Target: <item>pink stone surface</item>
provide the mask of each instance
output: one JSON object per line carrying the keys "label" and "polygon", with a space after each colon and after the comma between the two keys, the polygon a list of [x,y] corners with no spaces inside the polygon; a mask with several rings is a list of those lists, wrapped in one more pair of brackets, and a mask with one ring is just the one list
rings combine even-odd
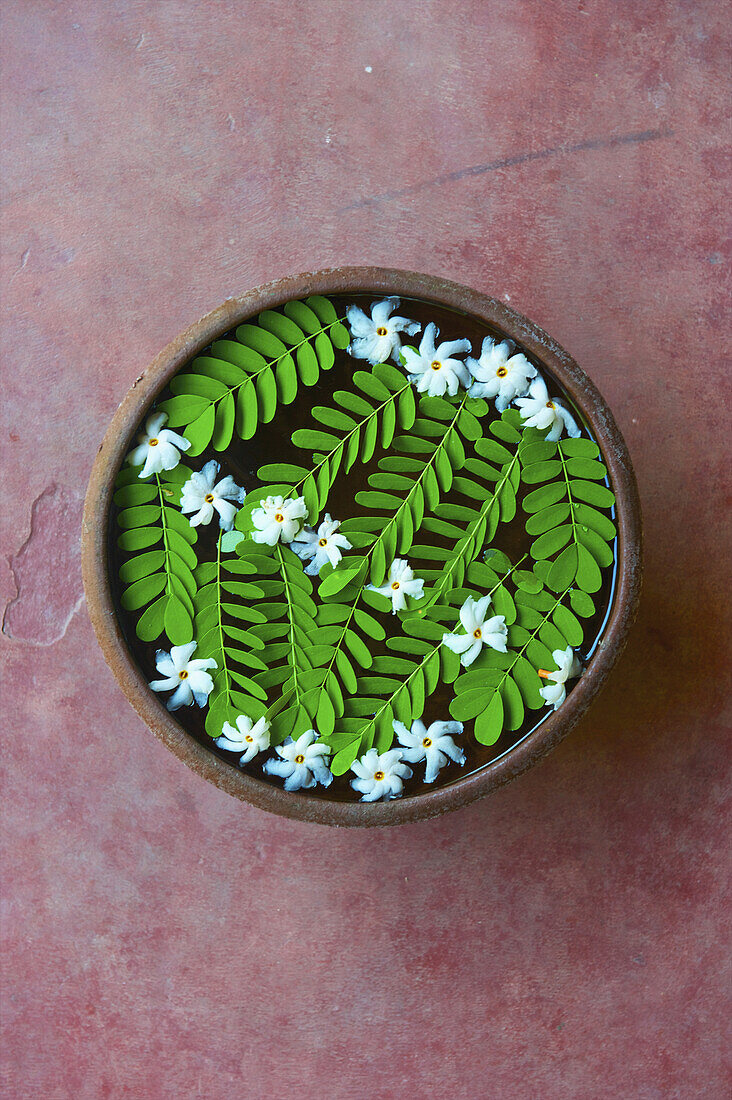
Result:
{"label": "pink stone surface", "polygon": [[[51,1100],[113,1098],[440,1098],[684,1100],[728,1098],[729,846],[724,811],[729,790],[728,617],[728,411],[725,209],[726,93],[725,7],[719,0],[549,3],[230,0],[95,3],[6,0],[3,24],[2,474],[3,730],[3,1097]],[[609,685],[584,722],[544,764],[489,799],[436,821],[384,831],[339,831],[280,820],[233,801],[188,771],[139,723],[103,661],[84,610],[78,562],[79,509],[94,454],[116,404],[153,355],[180,330],[229,295],[283,274],[344,262],[401,266],[447,276],[499,297],[537,320],[574,354],[612,404],[636,464],[646,522],[646,581],[639,623]]]}

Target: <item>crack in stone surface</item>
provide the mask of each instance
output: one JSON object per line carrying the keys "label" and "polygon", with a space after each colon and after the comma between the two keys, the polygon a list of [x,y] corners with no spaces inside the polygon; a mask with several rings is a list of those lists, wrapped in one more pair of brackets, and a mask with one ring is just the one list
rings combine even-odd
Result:
{"label": "crack in stone surface", "polygon": [[657,129],[584,140],[573,144],[563,144],[548,148],[516,154],[485,163],[466,167],[398,189],[362,198],[339,209],[338,214],[404,197],[430,187],[488,173],[499,169],[517,166],[535,160],[541,160],[558,155],[609,148],[631,144],[637,144],[673,136],[674,131],[669,129]]}
{"label": "crack in stone surface", "polygon": [[34,500],[31,506],[29,534],[17,552],[7,558],[17,592],[7,603],[2,616],[2,635],[9,639],[31,645],[50,646],[63,638],[72,620],[84,602],[80,562],[80,532],[83,501],[81,497],[53,484],[46,487]]}

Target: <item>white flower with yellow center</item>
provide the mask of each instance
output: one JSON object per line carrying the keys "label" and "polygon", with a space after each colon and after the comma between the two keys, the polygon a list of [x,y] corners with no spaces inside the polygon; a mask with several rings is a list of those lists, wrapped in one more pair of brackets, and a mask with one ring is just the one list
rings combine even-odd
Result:
{"label": "white flower with yellow center", "polygon": [[138,477],[142,479],[159,472],[175,468],[180,461],[180,451],[186,451],[192,446],[188,440],[163,426],[167,420],[167,414],[162,412],[150,415],[147,419],[144,431],[138,435],[138,445],[126,456],[132,466],[144,465]]}
{"label": "white flower with yellow center", "polygon": [[370,319],[365,312],[353,304],[345,311],[353,339],[348,349],[349,353],[355,358],[368,360],[371,364],[384,363],[392,356],[397,360],[401,346],[401,333],[416,334],[421,328],[421,324],[399,316],[390,316],[393,310],[399,307],[401,301],[396,297],[391,297],[373,304]]}
{"label": "white flower with yellow center", "polygon": [[527,393],[530,380],[536,377],[536,369],[520,351],[512,355],[510,347],[506,342],[496,343],[491,337],[486,337],[483,342],[479,359],[467,357],[466,364],[475,380],[469,390],[471,397],[487,399],[496,398],[495,407],[498,412],[505,411],[514,399]]}
{"label": "white flower with yellow center", "polygon": [[524,427],[534,427],[540,430],[551,429],[546,436],[546,440],[553,442],[559,440],[565,427],[569,437],[575,438],[580,436],[580,429],[571,415],[562,402],[549,396],[545,381],[538,375],[531,384],[528,397],[518,399],[516,403],[525,422]]}
{"label": "white flower with yellow center", "polygon": [[360,802],[373,802],[379,800],[389,800],[400,797],[403,791],[403,781],[411,777],[413,772],[403,760],[403,749],[393,749],[381,754],[373,747],[363,755],[360,760],[354,762],[351,769],[357,777],[351,780],[351,787],[362,795]]}
{"label": "white flower with yellow center", "polygon": [[463,724],[455,721],[435,721],[427,729],[421,720],[415,720],[409,730],[402,722],[394,720],[393,727],[399,743],[403,748],[403,759],[410,764],[426,762],[425,783],[432,783],[449,759],[461,766],[465,764],[465,753],[454,741],[452,735],[463,733]]}
{"label": "white flower with yellow center", "polygon": [[426,393],[430,396],[442,396],[446,392],[453,396],[457,393],[459,384],[466,388],[470,385],[470,374],[464,362],[453,356],[471,351],[471,345],[469,339],[461,339],[443,342],[436,346],[435,341],[440,332],[433,322],[426,327],[418,350],[410,347],[403,347],[404,365],[410,380],[419,392]]}
{"label": "white flower with yellow center", "polygon": [[251,718],[245,715],[241,715],[236,718],[236,728],[226,721],[222,728],[222,735],[217,738],[215,743],[218,747],[229,751],[242,753],[238,763],[243,766],[251,761],[256,755],[270,747],[269,724],[263,716],[253,725]]}
{"label": "white flower with yellow center", "polygon": [[235,483],[232,476],[228,475],[217,482],[216,479],[221,467],[217,461],[211,459],[199,472],[195,472],[183,485],[181,491],[181,510],[184,514],[195,513],[189,521],[191,527],[210,523],[216,511],[219,516],[219,525],[222,530],[228,531],[232,529],[237,509],[232,501],[241,504],[245,500],[246,492]]}
{"label": "white flower with yellow center", "polygon": [[504,616],[500,615],[485,619],[491,600],[490,595],[486,595],[476,602],[471,596],[466,599],[459,613],[460,622],[466,634],[451,633],[443,635],[442,643],[461,657],[461,662],[464,667],[470,666],[480,653],[484,644],[504,654],[507,650],[507,630]]}
{"label": "white flower with yellow center", "polygon": [[169,711],[174,711],[185,705],[190,705],[194,702],[200,707],[205,706],[214,685],[212,678],[206,670],[218,668],[217,663],[213,658],[191,660],[198,644],[194,641],[182,646],[173,646],[169,653],[162,650],[156,651],[156,669],[165,679],[151,681],[149,685],[154,692],[173,691],[173,695],[167,701],[166,706]]}
{"label": "white flower with yellow center", "polygon": [[318,574],[323,565],[329,562],[335,568],[342,559],[342,550],[351,549],[351,543],[345,536],[337,533],[341,521],[332,520],[331,515],[327,512],[317,531],[307,528],[301,532],[297,539],[292,544],[292,549],[302,560],[310,563],[305,569],[306,574],[313,576]]}
{"label": "white flower with yellow center", "polygon": [[307,508],[303,497],[285,500],[282,496],[269,496],[262,502],[261,506],[253,511],[252,519],[255,529],[252,535],[253,540],[258,543],[273,546],[279,541],[289,543],[294,539],[307,515]]}
{"label": "white flower with yellow center", "polygon": [[297,740],[288,737],[284,743],[275,748],[279,758],[273,757],[263,763],[263,771],[269,775],[274,775],[284,779],[284,790],[291,791],[313,788],[318,782],[326,788],[331,784],[333,777],[326,760],[331,751],[330,746],[319,741],[317,732],[311,729],[299,736]]}
{"label": "white flower with yellow center", "polygon": [[396,559],[391,563],[388,579],[385,584],[379,587],[369,584],[366,588],[389,598],[392,603],[392,615],[407,608],[406,596],[416,599],[421,599],[423,595],[424,579],[415,577],[412,569],[407,560],[401,559]]}
{"label": "white flower with yellow center", "polygon": [[578,677],[582,670],[582,665],[572,648],[568,646],[565,650],[555,650],[552,654],[553,659],[558,667],[556,671],[538,670],[538,676],[548,682],[544,688],[540,689],[540,694],[548,705],[552,705],[555,711],[563,703],[566,697],[566,691],[565,684],[568,679]]}

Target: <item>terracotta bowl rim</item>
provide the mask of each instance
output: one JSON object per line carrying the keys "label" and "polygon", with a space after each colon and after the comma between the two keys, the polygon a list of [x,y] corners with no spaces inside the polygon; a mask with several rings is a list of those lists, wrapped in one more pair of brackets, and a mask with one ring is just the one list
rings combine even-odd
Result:
{"label": "terracotta bowl rim", "polygon": [[[113,416],[95,459],[85,500],[82,536],[82,572],[90,617],[105,657],[128,700],[153,733],[192,770],[236,798],[289,818],[339,826],[382,826],[418,821],[461,807],[510,781],[546,755],[577,723],[599,691],[626,642],[637,608],[641,582],[642,525],[638,492],[628,450],[606,401],[571,356],[538,326],[499,300],[440,277],[381,267],[348,266],[290,275],[228,299],[170,342],[136,380]],[[431,792],[382,803],[327,801],[285,791],[250,776],[212,754],[188,734],[153,693],[128,650],[117,619],[108,578],[107,533],[115,477],[148,406],[173,375],[211,341],[261,310],[313,294],[385,293],[425,299],[469,314],[503,332],[529,351],[563,385],[586,418],[602,450],[615,491],[618,534],[618,563],[615,596],[602,638],[585,671],[561,708],[496,762]]]}

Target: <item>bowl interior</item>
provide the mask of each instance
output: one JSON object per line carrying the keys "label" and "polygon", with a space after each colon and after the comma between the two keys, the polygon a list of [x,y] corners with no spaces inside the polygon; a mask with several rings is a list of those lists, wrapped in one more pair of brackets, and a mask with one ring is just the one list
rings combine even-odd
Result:
{"label": "bowl interior", "polygon": [[[498,303],[458,286],[401,272],[368,272],[356,269],[287,279],[229,302],[196,325],[162,353],[120,407],[102,446],[90,485],[85,516],[84,566],[91,613],[107,657],[132,703],[152,728],[186,763],[234,795],[281,814],[336,824],[383,824],[428,816],[467,802],[517,774],[555,743],[576,721],[600,685],[623,642],[637,596],[639,536],[637,499],[625,447],[604,401],[572,360],[545,334]],[[440,340],[470,339],[472,355],[479,355],[483,338],[508,339],[510,348],[523,354],[545,379],[551,397],[561,399],[587,438],[597,442],[617,504],[607,512],[617,526],[612,565],[601,569],[601,582],[592,598],[592,610],[582,616],[582,640],[577,646],[585,671],[559,710],[522,708],[489,745],[475,739],[473,718],[466,719],[460,743],[466,754],[465,765],[447,764],[433,783],[426,784],[417,767],[400,800],[372,804],[355,801],[347,771],[329,786],[298,793],[282,791],[281,780],[264,776],[258,759],[240,769],[237,756],[215,745],[205,728],[205,711],[194,706],[169,714],[147,685],[155,674],[155,654],[161,639],[137,637],[138,608],[125,608],[120,572],[127,556],[118,546],[121,507],[112,499],[117,475],[149,410],[174,397],[175,377],[197,358],[202,362],[237,338],[236,327],[266,310],[315,294],[327,296],[341,318],[351,303],[367,309],[385,292],[401,296],[400,312],[423,326],[435,321],[441,331]],[[293,433],[313,426],[312,406],[332,406],[334,391],[353,390],[354,371],[370,367],[335,347],[334,364],[288,404],[281,402],[273,419],[244,441],[234,431],[231,444],[219,452],[209,444],[186,463],[195,470],[213,458],[250,492],[264,484],[257,475],[263,465],[273,462],[303,464],[303,452],[292,443]],[[358,463],[334,479],[326,509],[341,519],[353,514],[356,493],[370,492],[369,480],[386,451],[378,449],[372,462]],[[520,484],[516,519],[501,524],[485,544],[506,554],[513,566],[530,550],[521,503],[537,486]],[[455,686],[440,681],[426,696],[424,722],[448,720]],[[213,523],[199,532],[196,547],[199,562],[216,560],[218,531]],[[419,544],[439,553],[451,540],[434,530],[420,533]],[[378,638],[369,640],[370,653],[382,664],[396,655]],[[422,559],[416,551],[409,558],[426,573],[441,563]],[[469,490],[452,496],[459,506],[474,507]],[[518,607],[517,637],[522,614],[531,628],[530,609]],[[374,608],[363,607],[389,629],[390,623]],[[516,588],[510,617],[516,618]],[[532,567],[530,553],[523,564]]]}

